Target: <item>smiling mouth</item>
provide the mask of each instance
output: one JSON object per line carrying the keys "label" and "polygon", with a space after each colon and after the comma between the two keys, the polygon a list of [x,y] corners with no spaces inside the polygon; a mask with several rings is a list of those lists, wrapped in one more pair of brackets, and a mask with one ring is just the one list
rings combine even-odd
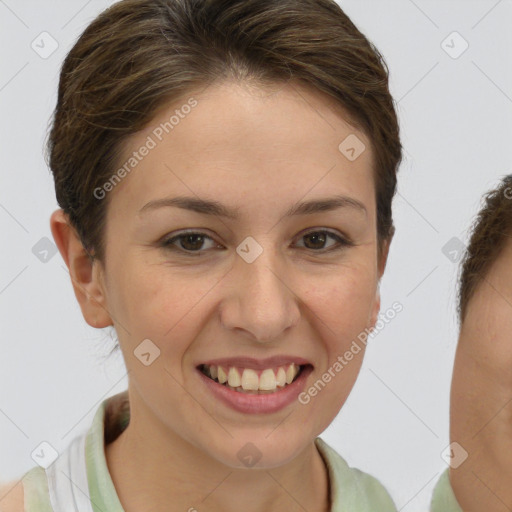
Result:
{"label": "smiling mouth", "polygon": [[277,393],[285,388],[296,380],[301,375],[305,368],[313,365],[298,365],[292,362],[292,364],[280,366],[276,368],[270,368],[263,370],[255,370],[247,368],[243,368],[231,367],[227,368],[219,365],[209,365],[201,364],[198,368],[202,373],[215,382],[228,388],[238,392],[250,394],[266,394]]}

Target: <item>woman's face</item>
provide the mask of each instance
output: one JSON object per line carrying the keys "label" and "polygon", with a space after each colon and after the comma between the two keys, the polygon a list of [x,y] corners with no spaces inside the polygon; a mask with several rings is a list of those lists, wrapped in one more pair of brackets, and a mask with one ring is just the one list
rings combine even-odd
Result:
{"label": "woman's face", "polygon": [[[323,95],[289,83],[272,91],[226,83],[213,85],[161,111],[147,128],[130,137],[120,167],[137,151],[137,162],[112,190],[107,214],[105,267],[96,267],[95,274],[106,308],[117,332],[129,375],[133,424],[156,426],[164,435],[190,443],[206,455],[232,467],[244,466],[241,455],[252,449],[259,458],[258,467],[280,466],[298,455],[332,422],[352,389],[362,362],[364,345],[346,355],[357,336],[375,323],[379,308],[378,282],[385,257],[378,263],[377,254],[375,190],[370,143],[364,134],[348,125]],[[253,358],[258,361],[274,356],[285,356],[285,361],[306,360],[312,369],[299,389],[278,391],[289,396],[286,405],[275,406],[276,396],[240,394],[221,387],[236,403],[245,398],[247,407],[228,405],[210,386],[219,387],[197,368],[204,362],[229,358]],[[207,200],[234,215],[226,216],[211,212],[212,208],[160,205],[152,202],[187,196],[197,204]],[[343,198],[335,208],[300,208],[298,213],[286,215],[299,204],[337,198]],[[202,236],[175,238],[186,230]],[[259,401],[264,409],[246,410]],[[308,391],[318,379],[316,394]]]}

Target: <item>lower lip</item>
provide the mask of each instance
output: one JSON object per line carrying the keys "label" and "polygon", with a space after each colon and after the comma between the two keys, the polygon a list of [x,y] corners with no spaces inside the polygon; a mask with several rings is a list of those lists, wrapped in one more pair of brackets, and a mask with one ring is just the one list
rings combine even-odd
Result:
{"label": "lower lip", "polygon": [[310,365],[307,365],[295,381],[281,389],[272,393],[266,394],[252,394],[235,391],[207,377],[200,369],[196,368],[202,380],[214,396],[226,405],[239,412],[256,414],[277,412],[294,402],[303,390],[305,386],[307,378],[314,368]]}

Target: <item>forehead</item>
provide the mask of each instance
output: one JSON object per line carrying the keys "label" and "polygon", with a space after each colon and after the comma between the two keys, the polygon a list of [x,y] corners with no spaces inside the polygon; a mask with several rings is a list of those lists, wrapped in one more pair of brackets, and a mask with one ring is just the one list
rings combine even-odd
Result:
{"label": "forehead", "polygon": [[158,113],[146,127],[126,140],[123,147],[123,160],[127,160],[134,151],[151,141],[152,148],[113,192],[140,203],[155,198],[155,193],[173,193],[175,189],[200,196],[231,196],[233,204],[242,196],[263,194],[279,202],[285,192],[296,199],[312,191],[323,195],[334,186],[341,186],[345,193],[362,194],[361,190],[373,192],[373,154],[370,141],[364,133],[349,123],[340,105],[325,94],[311,88],[290,82],[263,88],[230,82],[224,82],[211,85],[159,109]]}

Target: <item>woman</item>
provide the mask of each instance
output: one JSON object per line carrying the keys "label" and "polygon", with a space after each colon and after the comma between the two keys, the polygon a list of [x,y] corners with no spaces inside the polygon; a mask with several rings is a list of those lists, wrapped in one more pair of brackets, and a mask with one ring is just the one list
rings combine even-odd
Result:
{"label": "woman", "polygon": [[454,367],[451,392],[450,435],[452,443],[452,462],[437,484],[432,501],[432,512],[481,512],[499,512],[510,510],[512,506],[510,450],[512,446],[512,423],[510,419],[512,391],[512,352],[510,348],[510,334],[512,327],[512,274],[510,270],[512,254],[512,174],[502,179],[499,186],[489,192],[473,226],[469,244],[461,268],[459,296],[459,316],[461,325]]}
{"label": "woman", "polygon": [[350,466],[318,436],[329,426],[350,394],[362,363],[364,344],[352,352],[353,344],[376,323],[380,305],[379,287],[393,233],[391,206],[402,151],[394,103],[389,93],[387,68],[381,56],[332,0],[287,0],[283,1],[127,0],[114,4],[90,24],[67,56],[60,75],[58,100],[48,146],[60,209],[51,215],[52,234],[70,272],[74,290],[86,322],[96,328],[114,325],[129,376],[129,390],[103,401],[89,430],[48,468],[34,467],[5,501],[5,510],[23,510],[16,493],[25,495],[25,510],[191,511],[196,510],[299,511],[396,511],[391,497],[377,479]]}

